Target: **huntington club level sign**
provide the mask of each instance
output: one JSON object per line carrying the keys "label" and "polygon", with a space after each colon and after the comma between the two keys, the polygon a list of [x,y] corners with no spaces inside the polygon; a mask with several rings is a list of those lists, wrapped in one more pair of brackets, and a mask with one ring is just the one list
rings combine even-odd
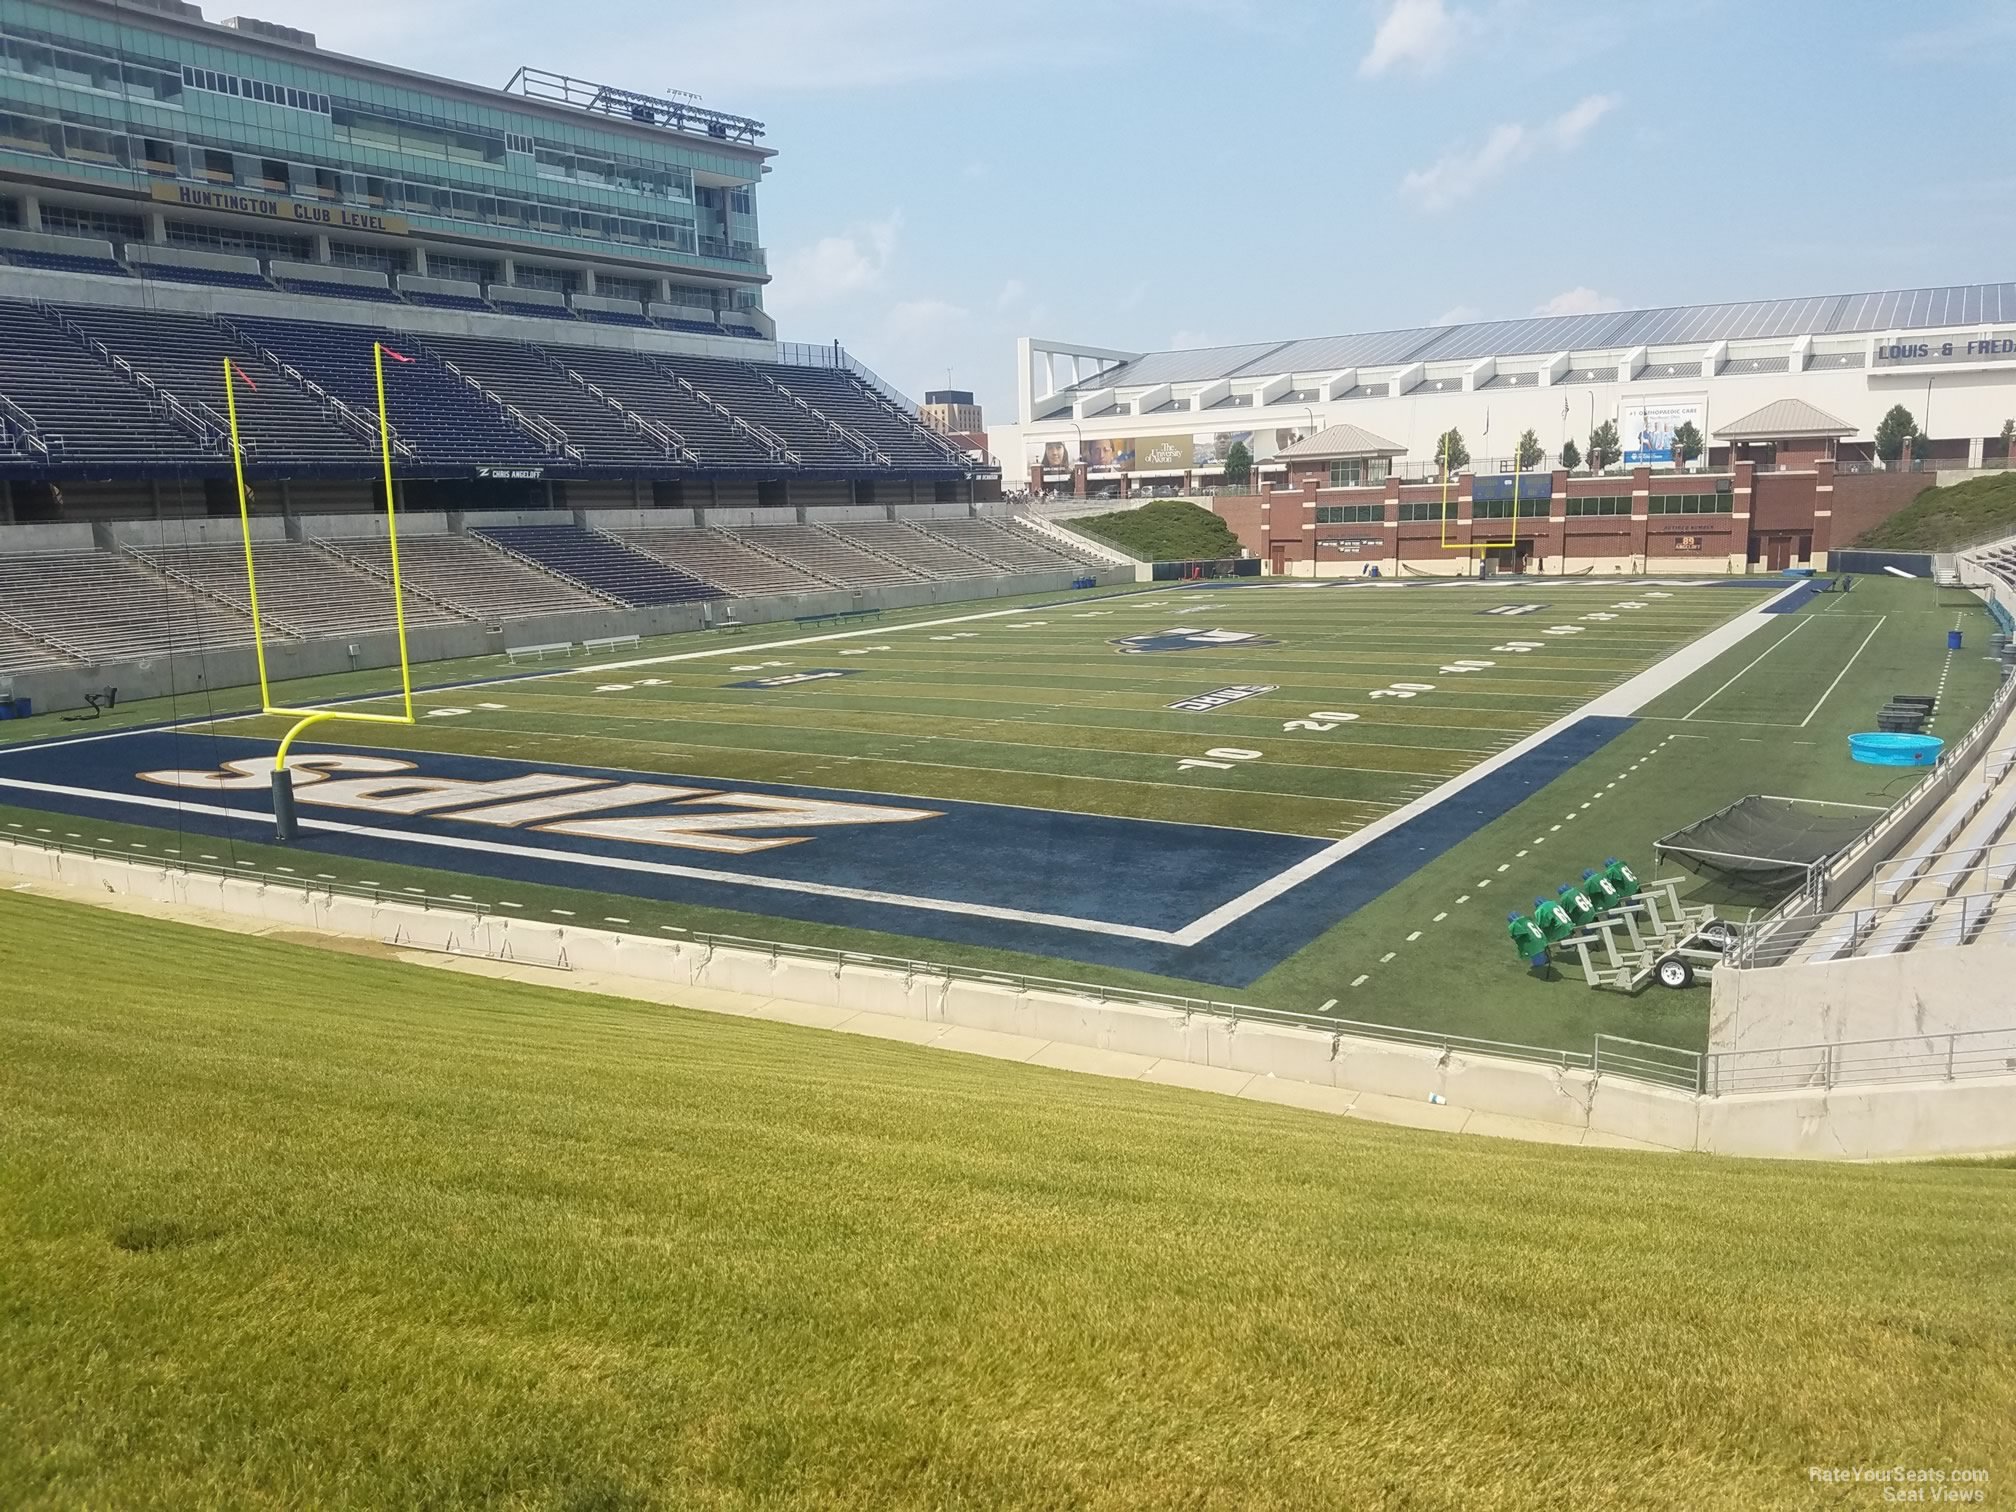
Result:
{"label": "huntington club level sign", "polygon": [[328,229],[359,231],[404,236],[410,231],[406,217],[335,205],[313,204],[279,197],[209,189],[177,184],[153,184],[151,190],[153,199],[194,209],[225,212]]}

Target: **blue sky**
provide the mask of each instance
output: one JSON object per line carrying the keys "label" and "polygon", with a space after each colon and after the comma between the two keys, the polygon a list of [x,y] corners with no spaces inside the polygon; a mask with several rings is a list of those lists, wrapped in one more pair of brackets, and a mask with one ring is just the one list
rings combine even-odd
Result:
{"label": "blue sky", "polygon": [[323,46],[498,85],[522,62],[644,90],[693,89],[714,106],[764,119],[779,157],[758,201],[775,280],[766,299],[786,339],[842,342],[906,392],[953,381],[1011,420],[1014,337],[1025,333],[1140,349],[1338,333],[1446,320],[2010,279],[2016,275],[2016,97],[2007,75],[2016,35],[2013,0],[1941,0],[1909,7],[1852,0],[1273,0],[988,0],[736,0],[671,7],[654,0],[582,0],[564,8],[515,0],[246,0],[259,16],[316,30]]}

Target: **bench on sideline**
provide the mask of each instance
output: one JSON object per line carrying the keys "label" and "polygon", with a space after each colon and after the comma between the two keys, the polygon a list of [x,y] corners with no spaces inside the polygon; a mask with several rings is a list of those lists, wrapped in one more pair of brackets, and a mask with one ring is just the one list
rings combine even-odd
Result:
{"label": "bench on sideline", "polygon": [[590,656],[611,651],[628,649],[633,650],[640,648],[641,640],[639,634],[631,634],[585,639],[582,644],[584,653]]}
{"label": "bench on sideline", "polygon": [[550,656],[568,657],[573,652],[573,642],[563,642],[507,647],[505,654],[510,662],[516,663],[522,659],[543,660]]}
{"label": "bench on sideline", "polygon": [[795,617],[793,623],[804,625],[815,625],[829,623],[836,623],[873,618],[878,620],[884,612],[879,608],[867,608],[801,616]]}

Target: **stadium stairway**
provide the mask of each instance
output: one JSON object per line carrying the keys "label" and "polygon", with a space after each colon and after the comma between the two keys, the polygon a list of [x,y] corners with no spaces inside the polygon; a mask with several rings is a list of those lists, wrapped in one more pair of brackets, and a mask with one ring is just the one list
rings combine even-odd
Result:
{"label": "stadium stairway", "polygon": [[250,617],[211,595],[148,570],[143,563],[113,553],[91,550],[44,553],[0,552],[0,608],[7,625],[39,646],[94,665],[161,656],[187,656],[252,642]]}
{"label": "stadium stairway", "polygon": [[939,520],[918,523],[915,528],[979,557],[1003,571],[1017,572],[1073,570],[1080,564],[1045,542],[989,518],[972,517],[965,519]]}
{"label": "stadium stairway", "polygon": [[1912,836],[1901,853],[1879,866],[1871,882],[1820,922],[1792,960],[1815,963],[1886,956],[1922,948],[1962,946],[1991,934],[2005,939],[2016,933],[2016,901],[2010,894],[2016,878],[2016,839],[2006,839],[2016,821],[2016,747],[1988,752],[1979,766]]}
{"label": "stadium stairway", "polygon": [[0,301],[0,400],[16,454],[51,462],[60,460],[162,466],[217,460],[226,451],[213,428],[183,409],[179,425],[167,398],[80,344],[76,338],[37,307],[15,301]]}
{"label": "stadium stairway", "polygon": [[51,308],[49,314],[60,326],[115,366],[121,362],[198,415],[206,425],[228,435],[222,363],[228,356],[255,387],[241,390],[237,400],[240,434],[251,462],[320,464],[368,462],[376,455],[375,438],[343,425],[330,407],[295,386],[277,369],[239,348],[221,327],[200,316],[154,311],[142,316],[111,307],[72,305]]}
{"label": "stadium stairway", "polygon": [[922,581],[923,575],[900,562],[869,549],[824,526],[804,524],[758,524],[731,528],[730,533],[738,540],[761,549],[839,586],[853,588]]}
{"label": "stadium stairway", "polygon": [[555,574],[599,596],[632,607],[693,602],[726,596],[719,587],[633,548],[618,539],[571,524],[484,527],[469,532],[540,569]]}
{"label": "stadium stairway", "polygon": [[[408,587],[465,617],[495,627],[514,619],[606,607],[608,600],[471,537],[451,535],[402,536],[400,547],[401,581]],[[391,583],[390,546],[384,539],[316,538],[315,545],[355,568]]]}
{"label": "stadium stairway", "polygon": [[547,349],[570,376],[594,385],[670,437],[677,445],[709,466],[748,467],[769,466],[780,460],[784,447],[775,437],[767,437],[716,407],[651,356],[638,352],[558,346]]}
{"label": "stadium stairway", "polygon": [[272,364],[296,373],[375,425],[377,403],[372,344],[377,340],[411,360],[386,364],[391,429],[401,450],[420,460],[469,465],[535,465],[560,454],[551,438],[517,422],[506,407],[421,352],[406,353],[399,335],[371,327],[235,315],[219,322]]}
{"label": "stadium stairway", "polygon": [[[254,547],[261,620],[285,633],[301,637],[346,635],[393,628],[397,615],[389,586],[305,541],[260,541]],[[128,547],[130,552],[148,565],[249,614],[244,550],[236,543]],[[455,623],[465,617],[426,595],[408,595],[404,613],[408,626]]]}
{"label": "stadium stairway", "polygon": [[911,568],[932,579],[958,579],[997,575],[1001,569],[971,552],[925,532],[908,521],[852,522],[833,528],[848,540]]}
{"label": "stadium stairway", "polygon": [[501,401],[556,428],[563,444],[582,460],[599,464],[682,462],[682,449],[661,432],[640,423],[632,412],[583,380],[576,380],[547,349],[530,344],[460,336],[426,336],[417,346],[470,378]]}
{"label": "stadium stairway", "polygon": [[815,592],[841,585],[717,528],[634,527],[609,532],[625,544],[675,568],[692,574],[735,596],[757,596],[776,593]]}
{"label": "stadium stairway", "polygon": [[757,369],[779,388],[802,399],[866,439],[882,454],[899,465],[939,467],[964,465],[964,457],[955,446],[842,369],[764,364]]}

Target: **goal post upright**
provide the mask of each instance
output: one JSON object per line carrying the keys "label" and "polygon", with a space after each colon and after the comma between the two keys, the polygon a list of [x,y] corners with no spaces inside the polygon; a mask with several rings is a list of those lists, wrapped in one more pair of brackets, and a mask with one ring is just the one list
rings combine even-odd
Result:
{"label": "goal post upright", "polygon": [[223,362],[233,461],[263,715],[296,718],[277,746],[272,774],[276,840],[285,843],[298,839],[291,776],[286,764],[289,750],[300,734],[318,723],[337,720],[354,722],[411,726],[417,723],[414,707],[409,645],[398,543],[397,510],[392,471],[392,453],[384,372],[385,345],[374,340],[373,353],[391,576],[400,677],[401,712],[394,715],[341,708],[298,708],[273,703],[259,609],[252,535],[235,390],[236,381],[252,382],[228,356]]}

